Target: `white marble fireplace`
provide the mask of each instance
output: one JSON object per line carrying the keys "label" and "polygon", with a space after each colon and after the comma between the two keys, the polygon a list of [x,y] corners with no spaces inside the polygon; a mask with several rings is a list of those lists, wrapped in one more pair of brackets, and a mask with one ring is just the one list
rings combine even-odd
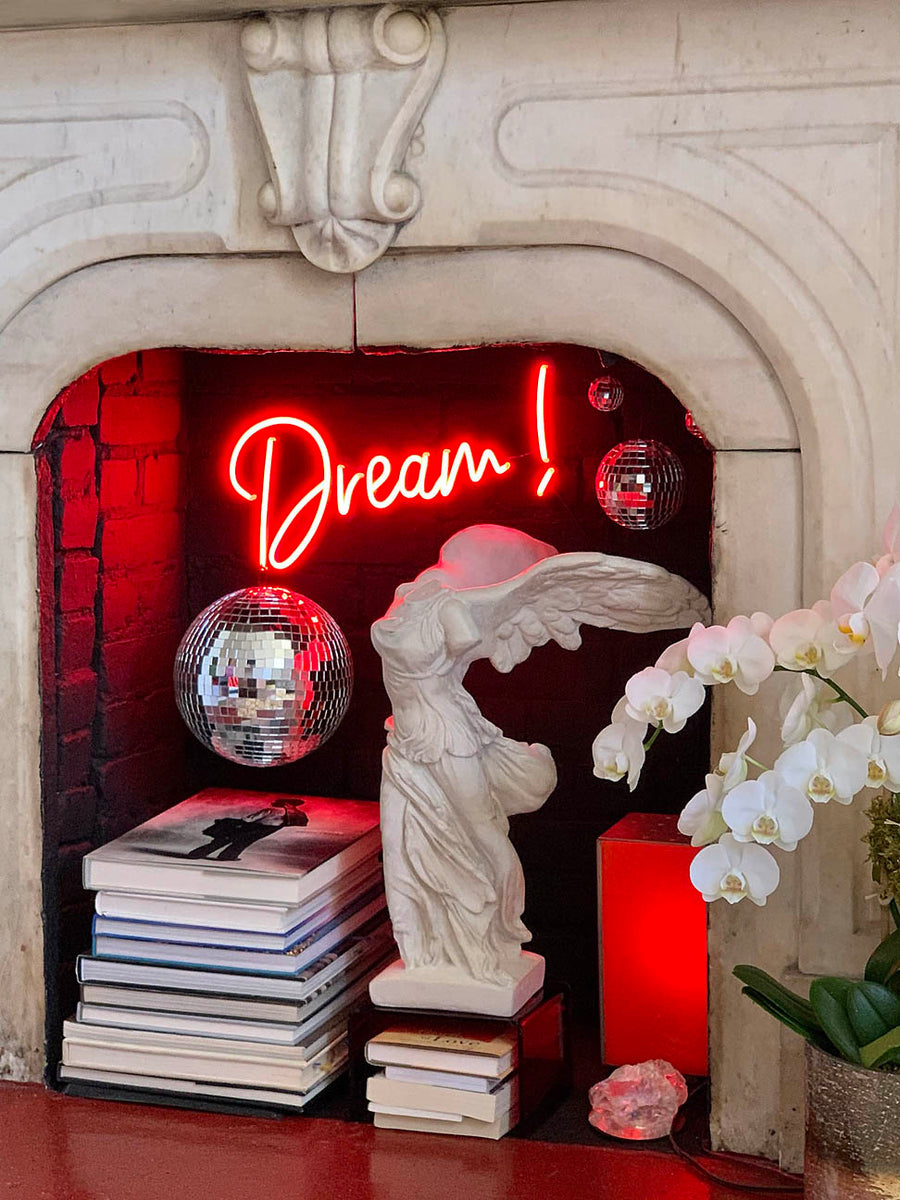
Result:
{"label": "white marble fireplace", "polygon": [[[34,441],[45,410],[62,387],[95,363],[130,350],[160,346],[331,349],[386,346],[435,347],[510,341],[573,342],[623,353],[661,378],[695,416],[715,449],[714,602],[719,617],[754,607],[781,611],[818,598],[845,563],[872,553],[895,492],[900,430],[897,402],[897,143],[900,106],[900,20],[892,0],[806,0],[767,6],[744,0],[591,0],[421,8],[337,5],[301,15],[273,2],[268,18],[247,17],[241,0],[8,0],[0,17],[0,636],[0,888],[4,917],[0,931],[0,1074],[38,1080],[44,1067],[42,930],[39,640]],[[718,1145],[799,1164],[803,1074],[797,1039],[748,1006],[729,972],[733,962],[753,960],[799,985],[806,974],[855,970],[876,938],[856,811],[829,812],[765,910],[710,912],[713,1135]],[[743,724],[742,696],[723,697],[714,720],[714,742],[731,742]]]}

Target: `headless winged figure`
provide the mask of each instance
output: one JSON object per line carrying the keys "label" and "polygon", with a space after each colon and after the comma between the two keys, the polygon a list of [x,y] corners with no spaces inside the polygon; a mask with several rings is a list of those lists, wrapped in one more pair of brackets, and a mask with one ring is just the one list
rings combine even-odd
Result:
{"label": "headless winged figure", "polygon": [[513,741],[483,716],[462,682],[471,663],[484,657],[505,673],[551,639],[567,649],[579,648],[581,623],[636,632],[683,628],[710,618],[705,598],[685,580],[653,564],[595,553],[561,553],[521,532],[501,526],[481,525],[462,530],[442,546],[438,563],[399,588],[387,613],[372,625],[372,641],[382,659],[384,683],[393,708],[383,759],[381,813],[386,891],[394,932],[405,968],[452,966],[469,978],[505,986],[530,934],[520,919],[525,905],[522,867],[508,836],[510,814],[539,810],[556,786],[556,768],[547,746]]}

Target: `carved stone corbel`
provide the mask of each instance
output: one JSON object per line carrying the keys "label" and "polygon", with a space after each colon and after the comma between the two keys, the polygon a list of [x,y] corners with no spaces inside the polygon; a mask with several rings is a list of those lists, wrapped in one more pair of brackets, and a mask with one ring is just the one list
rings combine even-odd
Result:
{"label": "carved stone corbel", "polygon": [[271,179],[259,189],[259,205],[269,222],[290,226],[301,252],[315,265],[334,272],[354,272],[379,259],[393,239],[400,224],[415,215],[422,201],[417,184],[401,167],[443,66],[446,40],[441,20],[435,11],[413,10],[390,4],[381,7],[310,10],[288,16],[271,14],[248,21],[242,32],[242,47],[251,97],[266,149]]}

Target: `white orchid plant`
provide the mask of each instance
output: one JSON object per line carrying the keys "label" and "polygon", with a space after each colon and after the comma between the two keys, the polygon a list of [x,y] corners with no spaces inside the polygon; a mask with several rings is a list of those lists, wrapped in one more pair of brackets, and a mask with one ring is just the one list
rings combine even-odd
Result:
{"label": "white orchid plant", "polygon": [[694,625],[687,637],[667,648],[654,664],[631,676],[608,724],[593,743],[594,775],[605,780],[626,780],[631,791],[636,787],[647,754],[662,732],[677,733],[703,705],[707,688],[733,686],[751,697],[778,671],[796,676],[781,700],[781,751],[769,766],[750,755],[758,729],[751,718],[734,751],[725,753],[681,813],[677,827],[699,850],[690,867],[691,881],[707,902],[748,900],[761,907],[780,883],[777,851],[791,853],[810,832],[816,811],[831,801],[846,805],[867,791],[874,797],[868,811],[872,824],[868,838],[874,874],[883,902],[890,907],[896,928],[872,954],[863,982],[827,977],[814,981],[807,1002],[755,967],[736,967],[744,992],[773,1015],[821,1047],[867,1067],[900,1070],[900,698],[872,715],[833,678],[844,666],[870,655],[885,679],[900,649],[900,508],[895,507],[883,532],[883,553],[876,561],[855,563],[836,581],[828,599],[774,619],[763,612],[736,616],[725,625]]}

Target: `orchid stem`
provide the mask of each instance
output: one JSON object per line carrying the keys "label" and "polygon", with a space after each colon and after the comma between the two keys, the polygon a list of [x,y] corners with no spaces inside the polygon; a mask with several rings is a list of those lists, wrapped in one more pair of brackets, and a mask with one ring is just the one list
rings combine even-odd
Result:
{"label": "orchid stem", "polygon": [[742,757],[749,763],[759,768],[760,770],[767,771],[772,769],[746,754]]}
{"label": "orchid stem", "polygon": [[644,750],[646,751],[651,748],[662,730],[662,725],[660,724],[655,729],[653,733],[644,744]]}
{"label": "orchid stem", "polygon": [[[826,684],[835,692],[838,699],[846,703],[856,711],[865,720],[869,715],[863,707],[839,685],[829,678],[823,677],[814,669],[805,669],[798,672],[790,672],[795,674],[799,673],[806,674],[818,679]],[[786,671],[791,669],[776,664],[774,671]]]}

